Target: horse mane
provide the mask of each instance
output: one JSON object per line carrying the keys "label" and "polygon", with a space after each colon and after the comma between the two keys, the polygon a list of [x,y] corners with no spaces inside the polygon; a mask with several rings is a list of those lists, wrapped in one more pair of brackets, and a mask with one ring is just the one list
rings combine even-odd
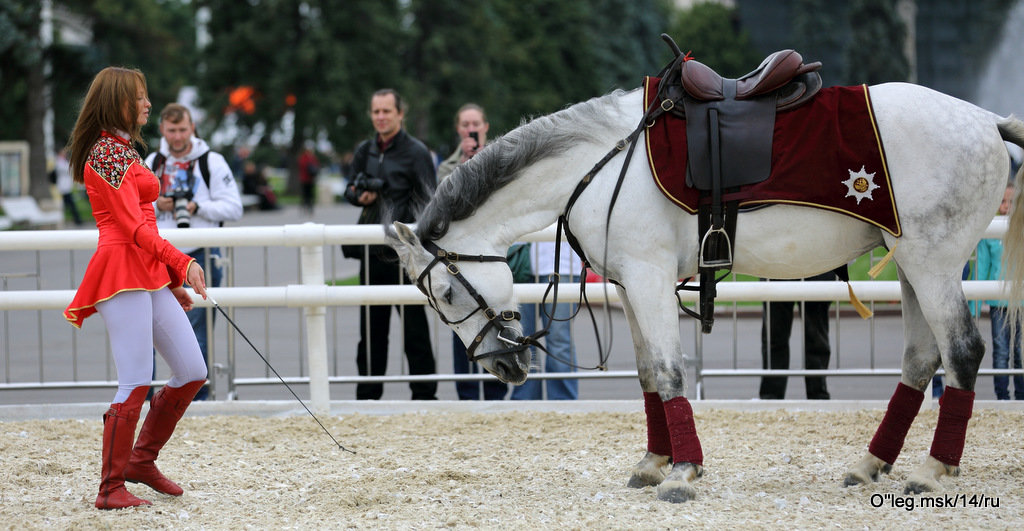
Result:
{"label": "horse mane", "polygon": [[458,166],[450,176],[439,184],[432,198],[418,217],[416,232],[421,241],[437,240],[446,234],[452,221],[466,219],[495,192],[518,177],[523,169],[543,159],[561,154],[580,143],[599,142],[609,135],[618,135],[623,123],[616,121],[617,113],[610,109],[624,91],[616,90],[608,94],[575,104],[555,113],[530,120],[490,143],[469,161]]}

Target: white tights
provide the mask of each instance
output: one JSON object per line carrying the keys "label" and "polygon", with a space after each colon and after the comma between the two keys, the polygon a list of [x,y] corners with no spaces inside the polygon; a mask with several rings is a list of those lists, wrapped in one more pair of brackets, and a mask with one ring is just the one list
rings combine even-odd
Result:
{"label": "white tights", "polygon": [[105,301],[98,303],[96,307],[106,324],[118,377],[118,390],[112,402],[117,403],[123,402],[136,387],[151,385],[154,360],[152,353],[154,346],[171,369],[171,377],[166,384],[170,387],[179,387],[189,382],[207,379],[207,369],[194,332],[184,311],[169,289],[165,288],[152,292],[142,290],[122,292]]}

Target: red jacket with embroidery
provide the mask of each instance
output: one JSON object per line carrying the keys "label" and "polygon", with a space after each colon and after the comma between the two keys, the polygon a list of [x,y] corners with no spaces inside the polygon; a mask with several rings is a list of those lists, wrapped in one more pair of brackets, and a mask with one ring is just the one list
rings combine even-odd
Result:
{"label": "red jacket with embroidery", "polygon": [[158,234],[153,204],[160,192],[159,181],[144,164],[138,153],[124,139],[104,132],[93,146],[84,168],[84,181],[99,233],[97,248],[88,265],[83,279],[72,302],[64,311],[65,318],[76,327],[80,327],[84,319],[96,312],[95,305],[123,291],[143,290],[154,291],[169,286],[182,286],[192,259],[179,251]]}

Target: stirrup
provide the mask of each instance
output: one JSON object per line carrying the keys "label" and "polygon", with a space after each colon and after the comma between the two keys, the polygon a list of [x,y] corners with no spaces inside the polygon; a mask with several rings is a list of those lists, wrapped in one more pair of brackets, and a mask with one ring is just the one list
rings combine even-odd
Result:
{"label": "stirrup", "polygon": [[[699,268],[731,268],[732,264],[732,249],[731,242],[725,228],[710,228],[702,238],[699,253]],[[705,260],[705,248],[712,233],[719,233],[725,238],[727,255],[724,259],[720,258],[711,260]]]}

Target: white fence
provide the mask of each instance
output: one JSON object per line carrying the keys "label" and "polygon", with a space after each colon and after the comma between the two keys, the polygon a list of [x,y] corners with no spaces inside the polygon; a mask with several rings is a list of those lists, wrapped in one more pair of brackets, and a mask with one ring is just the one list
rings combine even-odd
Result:
{"label": "white fence", "polygon": [[[329,402],[329,384],[367,381],[456,380],[481,379],[473,375],[387,376],[383,377],[329,376],[325,319],[325,307],[383,304],[425,304],[424,296],[413,286],[330,286],[325,284],[324,246],[385,243],[380,226],[306,224],[274,227],[230,227],[211,229],[166,230],[161,233],[175,246],[265,247],[269,245],[300,248],[301,283],[282,286],[210,288],[209,295],[223,308],[264,307],[304,308],[309,378],[284,378],[290,382],[309,382],[312,408],[325,412]],[[718,288],[718,301],[831,301],[847,299],[847,287],[843,283],[773,281],[721,283]],[[20,251],[88,250],[95,248],[98,234],[95,230],[0,231],[0,252]],[[6,291],[6,276],[4,290],[0,292],[0,311],[63,310],[72,298],[75,290],[54,290],[40,289]],[[811,375],[866,376],[898,374],[898,370],[877,368],[818,370],[703,369],[698,362],[698,385],[703,377],[776,375],[801,376]],[[851,286],[863,302],[900,300],[899,282],[894,281],[853,281]],[[1001,281],[964,281],[964,292],[970,300],[1003,298]],[[635,371],[606,371],[595,373],[546,374],[530,375],[537,378],[608,378],[635,377]],[[516,284],[514,289],[521,302],[540,302],[546,286],[542,284]],[[599,283],[585,285],[590,301],[618,302],[616,290]],[[0,384],[0,388],[57,388],[70,385],[90,385],[90,382],[42,382]],[[1006,229],[1005,217],[996,217],[983,237],[1001,237]],[[559,301],[575,302],[579,292],[577,284],[559,289]],[[555,236],[554,228],[524,236],[523,241],[551,241]],[[692,292],[680,292],[683,301],[696,302],[698,295]],[[982,374],[1021,373],[1014,371],[983,370]],[[91,385],[108,386],[114,382],[98,381]],[[211,302],[196,300],[197,306],[209,306]]]}

